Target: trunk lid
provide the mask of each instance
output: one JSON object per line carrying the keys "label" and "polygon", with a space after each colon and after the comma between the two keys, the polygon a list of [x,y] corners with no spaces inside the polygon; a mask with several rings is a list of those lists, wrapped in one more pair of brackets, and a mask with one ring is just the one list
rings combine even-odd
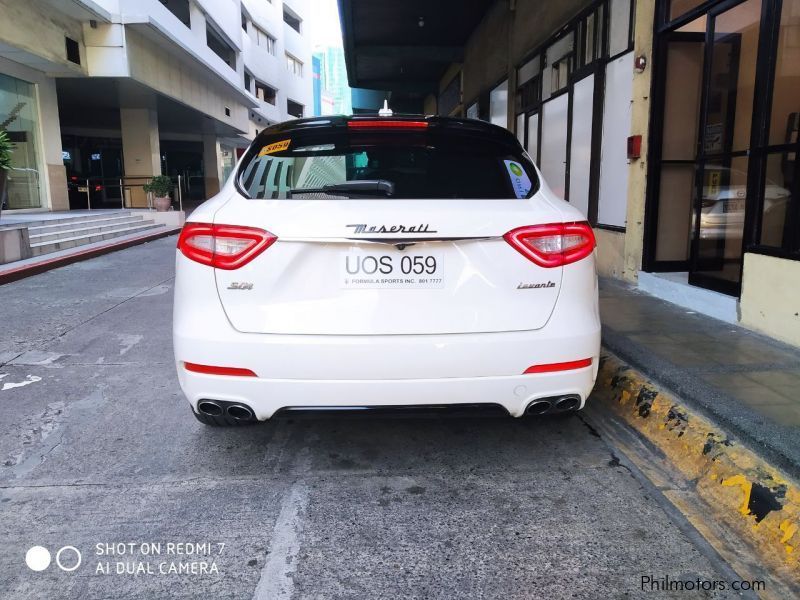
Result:
{"label": "trunk lid", "polygon": [[230,322],[236,330],[249,333],[335,335],[443,334],[534,330],[545,326],[553,310],[561,287],[562,268],[539,267],[516,251],[502,236],[516,227],[561,221],[560,212],[538,194],[530,199],[497,200],[398,200],[390,199],[260,200],[235,197],[217,212],[214,223],[260,227],[277,236],[278,240],[255,259],[237,270],[215,270],[219,297]]}

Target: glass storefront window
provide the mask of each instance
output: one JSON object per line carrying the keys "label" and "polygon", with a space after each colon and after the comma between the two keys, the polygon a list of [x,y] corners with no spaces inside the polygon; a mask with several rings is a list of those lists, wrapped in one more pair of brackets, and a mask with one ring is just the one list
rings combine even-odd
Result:
{"label": "glass storefront window", "polygon": [[545,61],[547,71],[543,78],[543,82],[542,99],[547,99],[553,94],[566,87],[568,81],[568,77],[572,70],[572,63],[574,44],[574,33],[569,33],[554,43],[546,50]]}
{"label": "glass storefront window", "polygon": [[694,274],[707,276],[716,280],[739,283],[741,275],[742,243],[747,192],[748,157],[736,157],[721,163],[707,163],[703,170],[701,206],[697,231],[697,253]]}
{"label": "glass storefront window", "polygon": [[41,175],[39,171],[39,158],[38,138],[39,126],[34,85],[7,75],[0,74],[0,128],[6,131],[14,146],[11,158],[11,169],[8,174],[7,193],[7,209],[28,209],[41,207]]}
{"label": "glass storefront window", "polygon": [[490,92],[490,122],[504,128],[508,128],[508,81],[505,80]]}
{"label": "glass storefront window", "polygon": [[714,35],[711,70],[709,77],[707,118],[703,138],[705,154],[712,155],[745,150],[749,147],[753,111],[754,89],[754,76],[756,69],[761,11],[761,0],[748,0],[716,16],[714,24]]}
{"label": "glass storefront window", "polygon": [[630,46],[631,0],[611,0],[609,7],[610,18],[609,35],[609,55],[614,56],[627,50]]}
{"label": "glass storefront window", "polygon": [[797,124],[800,116],[800,0],[784,0],[782,10],[778,40],[773,97],[770,124],[769,144],[773,145],[797,142],[798,136]]}
{"label": "glass storefront window", "polygon": [[671,0],[669,8],[669,20],[671,21],[679,17],[707,1],[705,0]]}
{"label": "glass storefront window", "polygon": [[762,210],[760,241],[762,245],[780,248],[786,245],[791,237],[791,233],[787,228],[789,224],[788,212],[792,202],[792,191],[794,183],[795,163],[796,153],[788,152],[770,154],[767,159],[766,170],[766,178],[763,191],[764,199]]}

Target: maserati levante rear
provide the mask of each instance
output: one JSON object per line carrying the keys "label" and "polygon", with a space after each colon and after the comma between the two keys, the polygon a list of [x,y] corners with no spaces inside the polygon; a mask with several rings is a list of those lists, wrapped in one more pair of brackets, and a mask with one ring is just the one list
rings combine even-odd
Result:
{"label": "maserati levante rear", "polygon": [[174,313],[174,351],[180,383],[198,420],[210,425],[233,425],[269,419],[273,414],[296,410],[497,405],[515,416],[582,409],[597,374],[600,338],[593,232],[582,213],[552,193],[513,135],[501,128],[472,119],[394,117],[331,117],[295,121],[265,129],[251,145],[221,192],[193,212],[178,241]]}

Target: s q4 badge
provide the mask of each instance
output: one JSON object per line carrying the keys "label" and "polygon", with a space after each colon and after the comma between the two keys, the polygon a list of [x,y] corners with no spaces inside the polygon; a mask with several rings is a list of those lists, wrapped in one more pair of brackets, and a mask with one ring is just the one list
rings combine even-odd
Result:
{"label": "s q4 badge", "polygon": [[233,290],[253,290],[253,283],[247,282],[232,282],[226,289]]}

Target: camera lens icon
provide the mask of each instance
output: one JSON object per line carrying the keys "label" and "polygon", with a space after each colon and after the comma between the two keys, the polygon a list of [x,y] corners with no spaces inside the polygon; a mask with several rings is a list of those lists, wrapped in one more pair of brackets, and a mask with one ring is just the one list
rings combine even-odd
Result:
{"label": "camera lens icon", "polygon": [[[71,572],[78,569],[82,561],[82,556],[79,550],[73,546],[64,546],[57,551],[55,559],[56,564],[62,571]],[[26,552],[25,561],[27,565],[31,570],[39,572],[46,570],[50,566],[52,559],[51,554],[47,548],[40,546],[33,546]]]}
{"label": "camera lens icon", "polygon": [[41,546],[32,546],[27,552],[25,556],[25,561],[27,565],[31,570],[39,572],[47,569],[51,562],[51,554],[47,549]]}

